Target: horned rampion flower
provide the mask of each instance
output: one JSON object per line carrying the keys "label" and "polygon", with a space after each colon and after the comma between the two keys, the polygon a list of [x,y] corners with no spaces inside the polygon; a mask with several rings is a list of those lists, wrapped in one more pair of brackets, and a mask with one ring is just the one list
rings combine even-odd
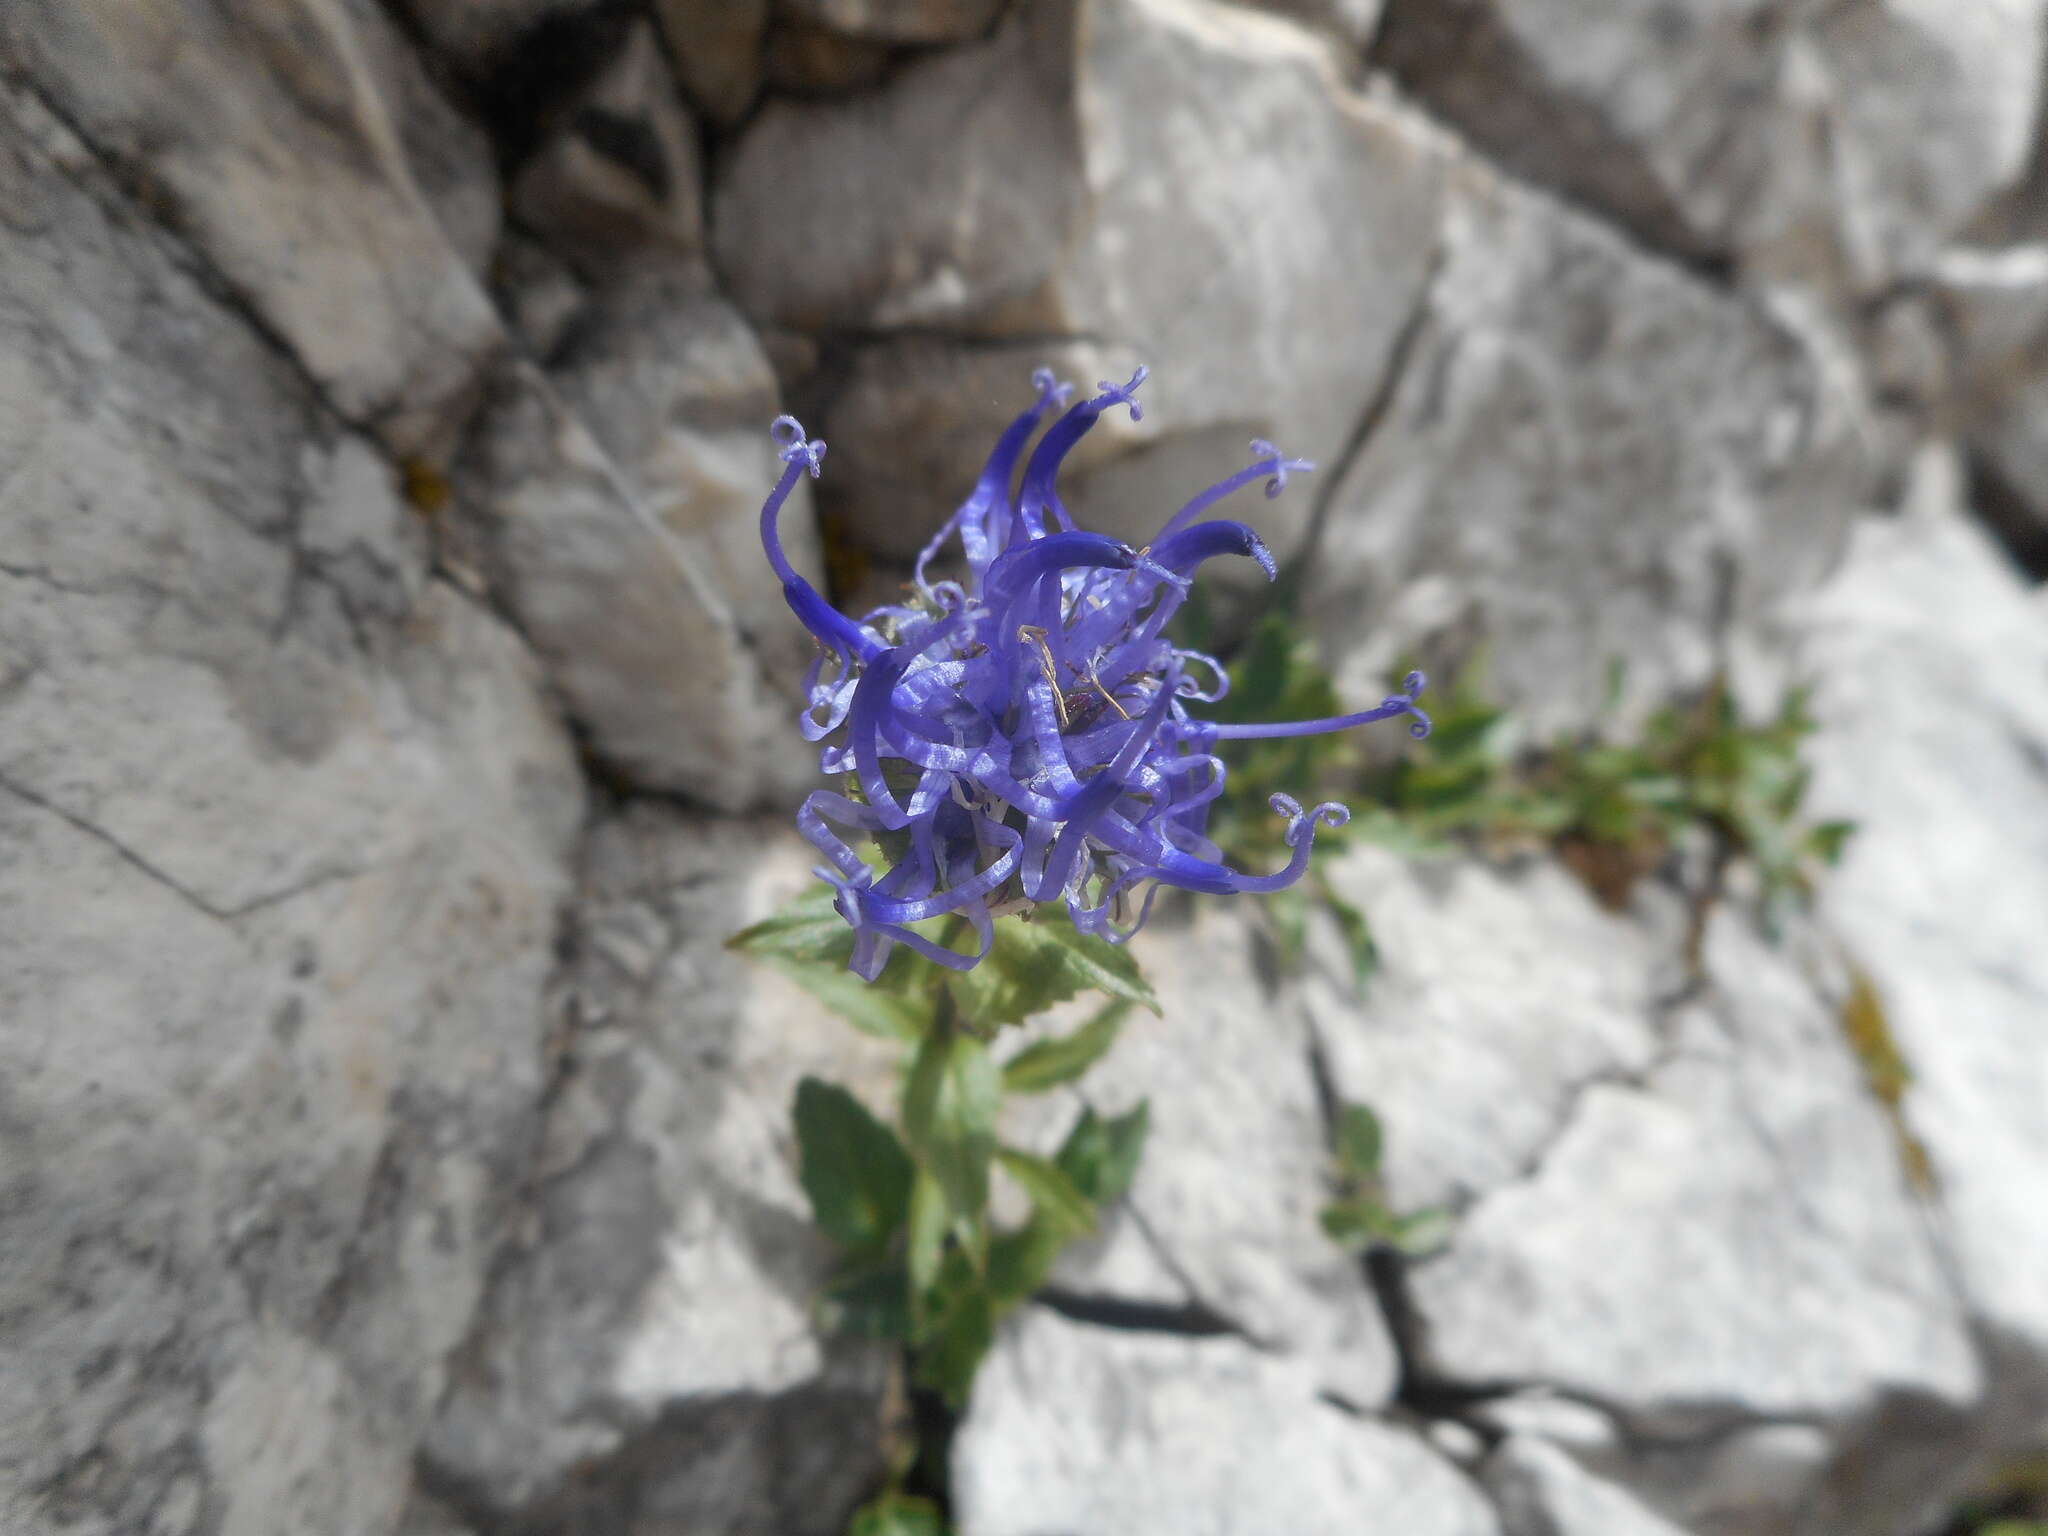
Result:
{"label": "horned rampion flower", "polygon": [[[1342,826],[1349,812],[1334,801],[1308,809],[1279,793],[1269,803],[1286,821],[1287,865],[1266,875],[1229,868],[1204,830],[1228,772],[1214,749],[1224,741],[1310,735],[1405,715],[1416,738],[1428,734],[1420,672],[1377,707],[1340,717],[1276,724],[1215,724],[1190,709],[1223,698],[1229,682],[1215,658],[1174,646],[1163,633],[1203,562],[1222,554],[1250,557],[1273,579],[1273,557],[1246,524],[1203,516],[1228,494],[1264,478],[1269,498],[1309,465],[1255,440],[1252,465],[1187,501],[1143,550],[1075,527],[1054,485],[1060,464],[1106,409],[1124,406],[1137,421],[1144,369],[1063,412],[1031,452],[1013,495],[1016,467],[1040,422],[1072,393],[1043,368],[1033,377],[1038,399],[1002,433],[971,493],[919,555],[907,603],[878,609],[856,622],[837,612],[789,563],[777,534],[777,514],[803,473],[818,476],[825,447],[785,415],[773,427],[784,469],[762,512],[762,542],[792,610],[821,646],[804,682],[803,736],[822,743],[821,771],[845,777],[848,793],[816,790],[798,811],[798,828],[828,861],[816,872],[836,888],[836,908],[856,932],[851,969],[873,981],[898,942],[951,969],[969,969],[988,952],[996,916],[1063,898],[1076,928],[1121,942],[1143,924],[1160,885],[1213,894],[1275,892],[1305,873],[1317,825]],[[909,926],[948,913],[965,918],[979,942],[973,954],[953,949]],[[932,579],[931,568],[954,538],[965,561],[962,579]],[[842,834],[873,844],[894,862],[878,872]]]}

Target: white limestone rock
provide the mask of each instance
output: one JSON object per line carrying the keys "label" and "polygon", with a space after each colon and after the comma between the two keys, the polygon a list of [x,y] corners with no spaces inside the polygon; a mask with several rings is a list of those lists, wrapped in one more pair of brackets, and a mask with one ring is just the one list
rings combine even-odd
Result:
{"label": "white limestone rock", "polygon": [[[588,847],[568,1004],[574,1027],[551,1094],[537,1161],[537,1191],[526,1228],[502,1256],[425,1452],[435,1472],[502,1516],[619,1497],[657,1446],[669,1446],[676,1489],[651,1492],[672,1469],[648,1470],[642,1496],[677,1504],[709,1460],[730,1468],[686,1500],[701,1528],[832,1532],[880,1457],[881,1353],[842,1349],[829,1363],[811,1311],[833,1258],[798,1187],[790,1108],[798,1079],[809,1072],[855,1088],[888,1113],[895,1053],[828,1016],[770,971],[722,949],[731,932],[773,909],[808,880],[808,857],[785,828],[691,817],[643,805],[601,824]],[[825,1417],[836,1440],[799,1485],[780,1485],[773,1443]],[[619,1480],[588,1471],[609,1461],[623,1469]]]}
{"label": "white limestone rock", "polygon": [[1485,1497],[1417,1437],[1369,1417],[1355,1417],[1320,1400],[1308,1362],[1272,1357],[1229,1337],[1202,1339],[1113,1331],[1070,1322],[1040,1309],[1028,1309],[1006,1327],[982,1373],[952,1452],[954,1512],[962,1536],[1041,1536],[1045,1533],[1169,1531],[1188,1536],[1251,1536],[1254,1532],[1333,1533],[1382,1528],[1414,1536],[1495,1536],[1500,1528]]}
{"label": "white limestone rock", "polygon": [[381,1533],[396,1519],[414,1446],[478,1296],[535,1120],[547,978],[583,797],[567,738],[517,637],[427,570],[427,540],[385,455],[332,418],[268,337],[188,275],[185,252],[125,208],[99,164],[31,99],[0,91],[0,202],[36,213],[0,231],[0,449],[0,676],[0,847],[0,1052],[5,1228],[0,1261],[0,1509],[15,1530]]}
{"label": "white limestone rock", "polygon": [[1377,35],[1376,59],[1506,168],[1601,210],[1660,246],[1700,260],[1734,262],[1765,281],[1797,283],[1829,296],[1865,296],[1924,268],[1941,242],[2024,169],[2037,105],[2044,10],[2040,0],[2004,0],[1968,6],[1901,0],[1817,6],[1790,0],[1686,0],[1654,7],[1609,5],[1596,0],[1392,0]]}
{"label": "white limestone rock", "polygon": [[[872,97],[853,103],[772,103],[750,126],[713,186],[713,248],[738,303],[762,326],[870,338],[885,351],[916,346],[887,333],[935,331],[1018,348],[996,388],[972,358],[861,363],[815,427],[834,444],[828,491],[861,541],[892,554],[912,553],[967,489],[994,436],[1024,402],[1030,366],[1066,348],[1087,348],[1074,364],[1134,356],[1154,368],[1142,425],[1107,419],[1091,440],[1091,455],[1124,460],[1114,471],[1078,480],[1069,502],[1089,525],[1142,537],[1217,474],[1242,467],[1255,436],[1328,464],[1377,386],[1430,262],[1447,159],[1442,142],[1414,115],[1346,88],[1325,45],[1288,21],[1204,0],[1110,0],[1084,9],[1061,1],[1024,8],[990,38],[903,67]],[[1284,555],[1299,538],[1311,502],[1298,491],[1271,503],[1250,495],[1235,506]],[[886,471],[904,453],[934,468],[926,482]],[[877,441],[868,422],[918,421],[923,440],[900,428]],[[1083,389],[1106,374],[1076,373]]]}
{"label": "white limestone rock", "polygon": [[[478,243],[472,231],[457,246],[424,195],[406,154],[399,109],[383,94],[380,68],[397,42],[366,42],[367,32],[386,24],[374,9],[353,14],[336,0],[215,7],[31,0],[0,14],[0,53],[121,183],[154,188],[165,217],[276,340],[287,346],[340,414],[408,454],[444,450],[474,398],[477,375],[504,345],[502,331],[465,255]],[[439,200],[452,202],[443,174]]]}
{"label": "white limestone rock", "polygon": [[1054,1275],[1056,1285],[1088,1295],[1175,1307],[1200,1306],[1228,1321],[1265,1349],[1302,1358],[1323,1386],[1360,1407],[1381,1405],[1392,1392],[1397,1363],[1384,1321],[1356,1259],[1322,1234],[1317,1216],[1328,1191],[1329,1155],[1304,1018],[1296,1001],[1261,984],[1246,915],[1213,901],[1198,904],[1185,925],[1160,918],[1140,937],[1135,953],[1160,998],[1165,1018],[1134,1014],[1110,1055],[1089,1074],[1084,1091],[1106,1113],[1121,1113],[1142,1097],[1150,1100],[1150,1132],[1125,1213],[1106,1228],[1105,1241],[1070,1253]]}
{"label": "white limestone rock", "polygon": [[1388,406],[1336,489],[1313,564],[1306,611],[1348,697],[1381,697],[1404,654],[1461,658],[1485,646],[1493,691],[1514,705],[1535,739],[1595,719],[1623,662],[1622,729],[1654,704],[1704,684],[1725,661],[1730,634],[1753,631],[1791,595],[1804,591],[1829,571],[1870,482],[1858,408],[1798,341],[1752,306],[1633,249],[1608,229],[1476,166],[1459,179],[1445,224],[1442,264]]}

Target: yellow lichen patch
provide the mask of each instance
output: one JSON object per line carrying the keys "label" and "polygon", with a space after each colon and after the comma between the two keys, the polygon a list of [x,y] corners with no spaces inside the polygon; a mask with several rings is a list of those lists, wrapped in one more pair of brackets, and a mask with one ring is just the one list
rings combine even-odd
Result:
{"label": "yellow lichen patch", "polygon": [[1880,1102],[1893,1128],[1903,1168],[1912,1187],[1924,1194],[1932,1194],[1937,1186],[1932,1164],[1924,1145],[1912,1134],[1901,1109],[1905,1092],[1912,1082],[1912,1071],[1892,1034],[1883,1003],[1871,978],[1859,966],[1850,966],[1850,989],[1839,1010],[1840,1026],[1873,1096]]}
{"label": "yellow lichen patch", "polygon": [[402,488],[406,501],[421,515],[430,519],[444,512],[452,499],[452,489],[444,472],[437,466],[419,456],[410,456],[401,461]]}

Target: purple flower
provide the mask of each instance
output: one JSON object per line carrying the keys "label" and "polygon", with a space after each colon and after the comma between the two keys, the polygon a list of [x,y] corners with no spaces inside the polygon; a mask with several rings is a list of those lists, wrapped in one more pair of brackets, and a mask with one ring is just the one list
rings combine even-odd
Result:
{"label": "purple flower", "polygon": [[[821,770],[847,776],[849,793],[814,791],[798,812],[798,828],[829,862],[816,871],[837,889],[836,907],[857,933],[851,969],[872,981],[898,942],[952,969],[970,969],[988,950],[996,915],[1063,898],[1077,928],[1121,942],[1143,924],[1159,885],[1218,894],[1277,891],[1304,874],[1317,825],[1342,826],[1349,811],[1333,802],[1307,809],[1277,793],[1270,803],[1287,821],[1288,864],[1264,876],[1229,868],[1204,829],[1227,776],[1219,741],[1316,734],[1407,714],[1413,736],[1428,734],[1420,672],[1378,707],[1341,717],[1271,725],[1217,725],[1189,711],[1224,697],[1229,683],[1216,659],[1174,646],[1163,635],[1201,563],[1220,555],[1248,556],[1273,578],[1273,558],[1247,525],[1202,516],[1229,493],[1262,478],[1269,498],[1308,464],[1254,441],[1254,463],[1183,505],[1144,550],[1075,527],[1055,488],[1059,464],[1105,410],[1123,405],[1137,421],[1144,370],[1063,412],[1030,455],[1014,496],[1015,467],[1042,419],[1072,392],[1043,368],[1033,376],[1039,399],[1001,435],[973,491],[918,557],[912,600],[850,621],[790,567],[775,530],[779,510],[802,474],[818,475],[825,448],[786,415],[773,424],[785,469],[762,509],[762,542],[791,608],[822,648],[805,680],[804,737],[822,743]],[[953,913],[967,920],[979,941],[975,954],[960,953],[914,931],[910,924]],[[931,580],[933,558],[955,537],[964,556],[965,580]],[[868,835],[895,861],[878,874],[842,834]],[[1142,884],[1146,897],[1132,917],[1129,899]]]}

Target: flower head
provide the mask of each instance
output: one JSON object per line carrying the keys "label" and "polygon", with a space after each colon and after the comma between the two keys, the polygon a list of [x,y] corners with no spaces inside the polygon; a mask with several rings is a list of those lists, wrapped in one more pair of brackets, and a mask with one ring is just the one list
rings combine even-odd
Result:
{"label": "flower head", "polygon": [[[820,474],[825,448],[786,415],[773,425],[785,469],[762,510],[762,542],[790,606],[821,647],[805,681],[804,737],[822,744],[821,770],[846,777],[848,793],[814,791],[798,812],[798,827],[828,862],[816,871],[837,889],[837,909],[857,933],[851,968],[872,981],[898,942],[952,969],[969,969],[988,951],[997,914],[1041,901],[1064,900],[1077,927],[1121,942],[1143,924],[1159,885],[1217,894],[1277,891],[1304,874],[1317,826],[1342,826],[1347,809],[1272,796],[1292,856],[1280,871],[1261,875],[1229,868],[1204,830],[1228,771],[1214,749],[1225,740],[1309,735],[1405,715],[1415,737],[1428,734],[1419,672],[1377,707],[1341,717],[1277,724],[1219,725],[1189,709],[1224,697],[1229,681],[1214,658],[1174,646],[1163,634],[1202,563],[1224,554],[1252,558],[1272,580],[1274,560],[1249,526],[1203,515],[1231,492],[1261,480],[1277,496],[1290,474],[1314,468],[1256,440],[1251,464],[1180,507],[1145,549],[1076,529],[1055,488],[1059,465],[1105,410],[1122,407],[1138,420],[1143,368],[1061,413],[1015,475],[1037,427],[1072,391],[1042,368],[1033,377],[1038,399],[1003,432],[972,491],[918,557],[911,600],[851,621],[790,567],[776,532],[777,513],[801,476]],[[910,925],[951,913],[967,920],[979,943],[972,955],[939,944]],[[932,562],[955,539],[965,564],[963,580],[931,580]],[[846,834],[873,836],[895,861],[879,872],[858,854]]]}

